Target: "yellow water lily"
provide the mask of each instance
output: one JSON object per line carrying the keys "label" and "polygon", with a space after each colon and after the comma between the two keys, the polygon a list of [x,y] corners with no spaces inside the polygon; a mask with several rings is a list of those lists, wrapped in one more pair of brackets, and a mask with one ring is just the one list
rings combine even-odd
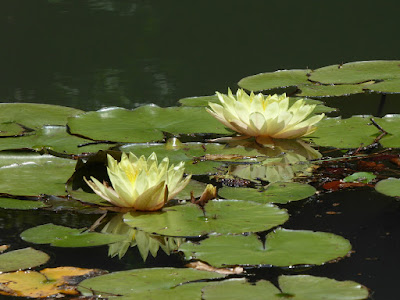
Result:
{"label": "yellow water lily", "polygon": [[106,182],[102,183],[92,176],[90,181],[84,178],[86,182],[96,194],[116,206],[121,207],[130,208],[141,211],[153,211],[161,209],[167,201],[175,197],[190,182],[191,174],[184,179],[182,179],[184,171],[184,162],[180,162],[177,166],[173,165],[169,166],[169,159],[166,157],[158,164],[156,153],[152,153],[147,159],[143,156],[139,158],[135,155],[131,153],[127,154],[123,153],[121,157],[121,161],[117,162],[112,156],[108,155],[108,165],[107,170],[112,186],[109,186]]}
{"label": "yellow water lily", "polygon": [[277,94],[265,96],[261,93],[255,95],[252,91],[249,96],[242,88],[238,90],[235,97],[229,88],[227,95],[216,92],[221,104],[213,103],[208,103],[211,109],[207,109],[207,111],[226,126],[231,129],[241,134],[243,138],[250,137],[256,137],[257,142],[262,143],[268,141],[272,138],[279,139],[292,139],[311,134],[316,130],[315,124],[319,122],[324,116],[324,114],[316,115],[308,118],[313,111],[316,105],[307,105],[303,99],[297,100],[294,104],[289,107],[289,98],[286,94],[278,95]]}

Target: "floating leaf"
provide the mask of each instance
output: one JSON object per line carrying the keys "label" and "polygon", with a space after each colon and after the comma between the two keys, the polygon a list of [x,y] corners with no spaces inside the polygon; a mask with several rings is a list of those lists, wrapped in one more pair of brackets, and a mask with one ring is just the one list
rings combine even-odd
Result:
{"label": "floating leaf", "polygon": [[400,61],[362,61],[360,62],[353,62],[340,65],[333,65],[320,68],[313,71],[310,75],[310,80],[320,82],[326,84],[352,84],[364,82],[372,80],[400,79]]}
{"label": "floating leaf", "polygon": [[218,103],[220,102],[217,95],[212,95],[210,96],[190,97],[181,99],[178,101],[181,105],[186,106],[200,106],[204,107],[208,106],[209,101],[210,102],[214,103]]}
{"label": "floating leaf", "polygon": [[38,151],[45,150],[49,150],[60,153],[67,154],[79,154],[89,152],[96,152],[100,150],[110,148],[110,145],[106,144],[94,144],[90,145],[93,141],[74,136],[67,133],[67,128],[64,126],[44,126],[33,134],[20,137],[8,138],[0,138],[0,150],[19,149],[32,149]]}
{"label": "floating leaf", "polygon": [[205,207],[205,215],[198,205],[190,204],[181,205],[165,208],[161,212],[149,213],[132,212],[124,215],[124,222],[130,226],[151,233],[173,236],[200,236],[215,232],[223,234],[231,233],[254,232],[263,231],[284,223],[288,218],[287,212],[271,204],[261,204],[247,201],[221,200],[214,200],[208,202]]}
{"label": "floating leaf", "polygon": [[377,176],[370,172],[357,172],[350,175],[348,176],[343,179],[343,182],[355,182],[368,183],[375,179],[376,177]]}
{"label": "floating leaf", "polygon": [[238,84],[241,87],[250,91],[259,91],[277,88],[292,86],[297,86],[300,84],[309,84],[307,74],[311,71],[307,69],[302,70],[280,70],[275,72],[263,73],[246,77],[240,80]]}
{"label": "floating leaf", "polygon": [[314,195],[316,191],[315,188],[307,184],[303,184],[294,182],[287,182],[285,183],[275,183],[269,184],[265,190],[261,191],[256,189],[248,188],[222,187],[224,188],[219,189],[218,194],[222,197],[229,199],[236,198],[234,199],[252,201],[262,203],[279,203],[283,204],[291,201],[295,201],[304,199]]}
{"label": "floating leaf", "polygon": [[126,239],[125,235],[110,234],[94,232],[83,232],[83,229],[78,229],[55,225],[53,224],[44,224],[26,230],[20,234],[22,239],[28,242],[39,244],[48,244],[59,247],[87,247],[111,244],[122,241]]}
{"label": "floating leaf", "polygon": [[295,95],[299,96],[308,97],[322,97],[343,96],[352,94],[363,93],[364,91],[365,86],[361,84],[353,85],[326,85],[308,84],[306,85],[299,85],[298,88],[302,91]]}
{"label": "floating leaf", "polygon": [[327,146],[341,148],[357,148],[362,145],[366,146],[372,143],[379,133],[378,129],[374,126],[371,123],[368,116],[354,116],[348,119],[332,118],[323,120],[319,123],[316,131],[305,139],[312,141],[319,146]]}
{"label": "floating leaf", "polygon": [[400,179],[396,178],[387,178],[389,179],[382,180],[378,182],[375,186],[375,189],[379,192],[385,195],[395,197],[400,197]]}
{"label": "floating leaf", "polygon": [[12,273],[8,273],[0,274],[0,294],[14,296],[36,298],[46,298],[51,296],[62,297],[62,294],[75,295],[79,294],[74,285],[85,278],[98,275],[105,272],[97,269],[85,269],[70,267],[47,268],[39,272],[33,271],[20,271]]}
{"label": "floating leaf", "polygon": [[366,287],[352,281],[338,281],[323,277],[318,277],[307,275],[299,275],[291,276],[283,275],[278,278],[280,290],[274,286],[271,282],[263,280],[257,281],[254,285],[242,279],[227,280],[210,284],[203,288],[203,299],[208,300],[219,299],[217,300],[232,299],[244,299],[250,295],[252,299],[259,300],[265,299],[272,300],[290,299],[303,300],[319,300],[323,299],[340,300],[358,300],[367,299],[369,293]]}
{"label": "floating leaf", "polygon": [[89,112],[69,119],[68,123],[71,133],[97,140],[104,140],[122,142],[149,142],[162,140],[164,136],[162,132],[167,132],[175,134],[212,133],[229,134],[222,124],[216,120],[201,107],[176,107],[162,108],[152,105],[140,107],[134,110],[128,110],[120,108],[109,108],[93,112]]}
{"label": "floating leaf", "polygon": [[20,125],[13,122],[2,122],[4,123],[0,123],[0,137],[5,137],[9,136],[9,137],[22,135],[22,133],[23,135],[26,131],[27,130]]}
{"label": "floating leaf", "polygon": [[22,200],[18,199],[6,198],[1,198],[0,196],[0,208],[9,209],[14,209],[27,210],[40,208],[48,206],[46,204],[40,201]]}
{"label": "floating leaf", "polygon": [[27,103],[0,103],[0,119],[3,122],[12,122],[16,124],[21,124],[26,127],[33,129],[38,129],[45,125],[65,125],[68,117],[74,116],[83,112],[83,111],[73,108],[55,105]]}
{"label": "floating leaf", "polygon": [[[26,269],[35,267],[46,263],[50,258],[47,254],[43,252],[29,247],[27,248],[11,251],[0,255],[0,272],[7,272]],[[0,280],[0,294],[1,292],[1,278]]]}
{"label": "floating leaf", "polygon": [[[162,299],[179,299],[178,294],[168,291],[179,291],[181,284],[193,281],[218,278],[225,277],[223,275],[212,272],[200,271],[192,269],[176,268],[157,268],[145,269],[139,269],[126,271],[116,272],[101,276],[85,280],[79,284],[79,289],[83,295],[88,296],[101,294],[130,296],[136,299],[152,299],[148,296],[153,292],[159,296],[162,295]],[[183,287],[196,284],[195,282],[182,286]],[[180,299],[197,299],[190,297],[186,298],[184,297]],[[197,295],[201,295],[199,289]],[[201,284],[200,288],[205,286]],[[200,287],[197,285],[196,290]],[[164,297],[164,292],[166,297]]]}
{"label": "floating leaf", "polygon": [[379,124],[384,130],[388,132],[388,135],[385,135],[380,141],[380,142],[383,147],[387,147],[400,148],[400,115],[398,114],[394,114],[390,115],[386,115],[385,117],[381,118],[374,118],[375,122]]}
{"label": "floating leaf", "polygon": [[62,195],[66,194],[65,189],[65,183],[73,172],[76,162],[72,160],[60,158],[48,155],[40,155],[31,153],[27,154],[16,155],[12,153],[2,153],[0,156],[0,181],[0,193],[4,193],[14,195],[29,195],[33,196],[42,194],[55,195]]}
{"label": "floating leaf", "polygon": [[349,241],[340,236],[329,233],[308,231],[304,230],[294,230],[278,229],[266,235],[265,249],[256,235],[245,236],[239,235],[212,236],[200,242],[200,244],[188,243],[183,244],[179,250],[184,252],[186,259],[198,259],[206,262],[216,267],[232,266],[237,265],[259,265],[288,266],[299,265],[303,264],[308,265],[320,265],[328,261],[336,259],[347,255],[351,249]]}

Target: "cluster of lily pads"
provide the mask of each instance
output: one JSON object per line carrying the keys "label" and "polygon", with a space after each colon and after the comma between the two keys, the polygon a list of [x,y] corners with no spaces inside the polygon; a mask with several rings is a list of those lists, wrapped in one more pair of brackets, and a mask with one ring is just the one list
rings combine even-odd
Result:
{"label": "cluster of lily pads", "polygon": [[[155,257],[160,248],[168,254],[179,251],[187,262],[206,262],[209,271],[171,268],[143,269],[112,273],[84,280],[77,288],[82,294],[144,299],[170,296],[191,299],[221,299],[221,293],[228,299],[249,295],[271,299],[294,297],[298,299],[321,299],[327,294],[333,299],[365,299],[369,296],[366,288],[354,282],[343,282],[306,275],[279,276],[279,287],[264,279],[252,285],[241,269],[239,278],[232,279],[224,273],[236,267],[287,267],[320,265],[348,256],[351,250],[350,241],[331,233],[286,229],[282,227],[289,217],[288,212],[278,205],[309,198],[317,192],[310,182],[316,164],[332,158],[323,157],[318,148],[325,147],[344,149],[357,148],[378,142],[385,148],[400,148],[400,114],[373,119],[378,126],[371,125],[371,116],[355,116],[349,119],[325,118],[316,124],[323,116],[335,110],[317,100],[280,97],[249,94],[242,91],[235,97],[254,98],[264,110],[269,101],[288,100],[278,108],[285,112],[296,105],[296,115],[304,114],[291,124],[279,118],[279,112],[274,119],[256,112],[254,107],[247,107],[250,117],[242,117],[240,107],[225,105],[221,98],[229,102],[233,94],[180,99],[180,106],[164,108],[149,104],[132,110],[120,108],[105,108],[98,111],[85,112],[71,108],[51,105],[6,103],[0,105],[0,209],[41,209],[53,211],[73,210],[79,213],[95,213],[102,217],[90,228],[73,228],[52,224],[43,224],[20,233],[23,240],[35,244],[49,244],[55,247],[84,247],[109,245],[109,256],[124,256],[130,247],[136,246],[145,261],[149,253]],[[332,89],[331,96],[368,90],[395,94],[396,81],[400,80],[399,62],[383,61],[354,63],[312,70],[295,70],[261,74],[242,79],[238,84],[251,92],[286,86],[297,86],[301,92],[298,96],[307,96],[304,91],[321,88],[318,97]],[[13,271],[39,266],[49,259],[45,253],[30,248],[6,252],[0,256],[0,278],[0,293],[8,293],[1,287],[4,283],[17,280]],[[384,178],[376,184],[376,191],[395,197],[400,197],[400,178]],[[127,186],[138,183],[156,187],[145,197],[131,193]],[[377,181],[371,174],[356,174],[343,180],[351,181]],[[272,124],[278,129],[274,131],[278,137],[293,137],[293,139],[273,139],[266,128]],[[203,200],[210,183],[218,187],[214,195]],[[131,165],[144,165],[142,172],[126,174]],[[126,199],[133,199],[141,205],[127,205]],[[148,206],[144,199],[151,199],[152,206]],[[205,110],[210,105],[211,114]]]}

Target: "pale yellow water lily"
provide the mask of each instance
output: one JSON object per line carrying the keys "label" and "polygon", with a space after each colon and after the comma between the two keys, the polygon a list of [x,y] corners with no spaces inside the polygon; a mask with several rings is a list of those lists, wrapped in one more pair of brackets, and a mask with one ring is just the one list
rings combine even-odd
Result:
{"label": "pale yellow water lily", "polygon": [[243,138],[250,137],[256,137],[257,142],[261,143],[268,142],[270,138],[281,139],[292,139],[308,135],[312,133],[316,130],[315,124],[319,122],[324,116],[324,114],[317,115],[309,117],[313,111],[316,105],[307,105],[303,99],[297,100],[294,104],[289,107],[289,98],[286,94],[278,95],[277,94],[265,96],[261,93],[255,95],[252,91],[249,96],[243,89],[239,89],[236,94],[236,98],[229,89],[227,95],[216,92],[221,104],[213,103],[208,103],[211,109],[207,109],[207,111],[226,126],[231,129],[241,134]]}
{"label": "pale yellow water lily", "polygon": [[123,153],[120,162],[117,162],[112,156],[108,155],[108,165],[107,170],[112,186],[109,186],[106,182],[102,183],[92,176],[90,181],[84,178],[86,182],[96,194],[116,206],[120,207],[131,208],[142,211],[153,211],[161,209],[167,201],[175,197],[190,182],[191,174],[184,179],[182,179],[184,171],[184,162],[180,162],[177,166],[173,165],[169,166],[169,159],[166,157],[158,164],[156,153],[152,153],[147,159],[143,156],[139,158],[131,153],[127,154]]}

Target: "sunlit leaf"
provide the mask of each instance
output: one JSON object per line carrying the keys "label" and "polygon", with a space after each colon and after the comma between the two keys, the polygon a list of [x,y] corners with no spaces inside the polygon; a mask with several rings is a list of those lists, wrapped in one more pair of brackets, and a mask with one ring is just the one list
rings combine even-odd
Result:
{"label": "sunlit leaf", "polygon": [[149,213],[132,212],[124,215],[124,222],[130,226],[147,232],[173,236],[201,236],[206,234],[215,232],[224,234],[231,233],[254,232],[266,230],[278,225],[283,224],[288,218],[287,212],[271,204],[261,204],[247,201],[219,200],[208,201],[205,207],[205,215],[198,205],[188,204],[164,208],[161,212]]}
{"label": "sunlit leaf", "polygon": [[43,264],[47,262],[50,258],[47,254],[43,252],[29,247],[27,248],[11,251],[0,255],[0,272],[7,272],[26,269],[35,267]]}
{"label": "sunlit leaf", "polygon": [[23,103],[0,103],[0,119],[3,123],[7,121],[16,123],[32,129],[38,129],[45,125],[65,125],[68,117],[74,116],[83,112],[83,111],[73,108],[62,106],[45,104]]}
{"label": "sunlit leaf", "polygon": [[396,197],[400,197],[400,179],[398,178],[387,178],[389,179],[382,180],[378,182],[375,186],[375,189],[379,192],[388,196]]}
{"label": "sunlit leaf", "polygon": [[175,134],[212,133],[229,134],[230,132],[225,129],[223,125],[216,120],[201,107],[177,107],[161,108],[157,106],[148,105],[140,107],[134,110],[128,110],[120,108],[111,108],[105,109],[95,112],[89,112],[69,119],[68,123],[71,133],[97,140],[104,140],[120,142],[149,142],[162,140],[164,136],[162,132],[167,132]]}
{"label": "sunlit leaf", "polygon": [[[225,277],[223,275],[212,272],[200,271],[192,269],[176,268],[156,268],[148,269],[139,269],[126,271],[116,272],[101,276],[85,280],[79,284],[79,289],[83,295],[89,296],[95,294],[121,295],[125,296],[134,295],[136,299],[151,299],[148,294],[140,294],[154,292],[159,296],[165,294],[167,298],[162,297],[162,299],[177,299],[176,293],[167,292],[172,289],[172,291],[182,283],[193,281]],[[188,297],[187,299],[197,299]]]}
{"label": "sunlit leaf", "polygon": [[13,195],[31,195],[33,196],[42,194],[55,195],[62,195],[66,194],[65,189],[65,183],[73,172],[76,162],[72,160],[60,158],[48,155],[40,155],[32,153],[22,154],[15,154],[6,152],[0,155],[0,180],[0,193],[5,193]]}
{"label": "sunlit leaf", "polygon": [[19,271],[12,273],[8,273],[0,274],[0,294],[14,296],[37,298],[44,298],[52,296],[58,297],[62,297],[62,294],[73,295],[79,294],[79,293],[74,286],[85,278],[86,278],[104,273],[104,271],[93,269],[85,269],[70,267],[57,267],[59,268],[45,269],[39,272],[33,271]]}
{"label": "sunlit leaf", "polygon": [[26,230],[20,234],[22,239],[28,242],[39,244],[48,244],[59,247],[87,247],[111,244],[125,240],[126,236],[115,234],[110,234],[94,232],[84,232],[83,229],[78,229],[72,228],[51,224],[44,224]]}
{"label": "sunlit leaf", "polygon": [[266,235],[265,249],[256,235],[243,236],[239,235],[211,236],[198,244],[192,243],[185,243],[178,249],[184,252],[186,259],[198,259],[206,262],[216,267],[232,266],[237,265],[269,265],[278,266],[309,265],[320,265],[324,263],[347,255],[351,249],[349,241],[340,236],[329,233],[300,230],[293,230],[279,229]]}
{"label": "sunlit leaf", "polygon": [[269,184],[265,190],[260,190],[249,188],[244,188],[224,187],[218,190],[218,194],[222,197],[229,199],[233,199],[253,201],[263,203],[286,203],[292,201],[302,200],[311,196],[316,192],[315,188],[307,184],[303,184],[294,182],[288,182],[284,183],[275,183]]}

